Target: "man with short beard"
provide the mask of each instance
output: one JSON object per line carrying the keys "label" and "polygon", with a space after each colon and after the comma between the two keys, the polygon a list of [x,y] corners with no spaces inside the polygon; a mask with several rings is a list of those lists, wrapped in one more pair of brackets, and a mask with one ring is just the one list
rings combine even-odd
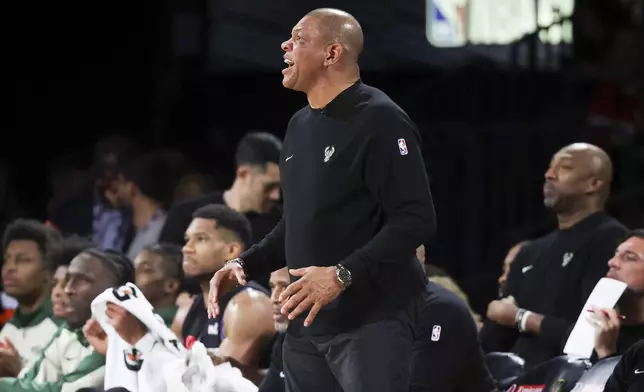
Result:
{"label": "man with short beard", "polygon": [[623,282],[628,285],[626,290],[620,299],[616,309],[595,309],[589,317],[596,325],[595,348],[596,359],[601,359],[615,355],[622,354],[631,346],[644,338],[644,230],[640,229],[632,232],[628,238],[618,246],[614,256],[608,262],[609,271],[606,276]]}
{"label": "man with short beard", "polygon": [[273,348],[269,370],[265,378],[259,388],[258,392],[284,392],[285,388],[283,368],[282,352],[284,339],[288,325],[288,320],[287,316],[281,313],[282,302],[278,300],[280,295],[290,284],[290,277],[288,273],[288,269],[286,267],[271,273],[269,283],[271,290],[271,299],[274,307],[273,318],[277,335]]}
{"label": "man with short beard", "polygon": [[609,194],[612,177],[612,165],[609,156],[599,147],[583,143],[576,143],[565,147],[554,155],[546,172],[543,190],[545,207],[557,214],[558,229],[523,246],[512,263],[509,276],[503,292],[504,298],[490,302],[487,312],[488,318],[480,332],[482,346],[486,352],[499,351],[510,351],[524,358],[528,369],[561,354],[564,341],[570,326],[575,322],[587,299],[599,280],[607,273],[606,261],[612,257],[616,248],[628,231],[622,224],[604,212],[604,207]]}

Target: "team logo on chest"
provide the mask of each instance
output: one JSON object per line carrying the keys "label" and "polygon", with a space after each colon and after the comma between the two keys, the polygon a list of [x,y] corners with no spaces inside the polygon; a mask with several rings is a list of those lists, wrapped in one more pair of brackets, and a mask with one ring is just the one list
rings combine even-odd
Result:
{"label": "team logo on chest", "polygon": [[568,252],[564,254],[562,261],[562,267],[566,267],[572,260],[574,256],[575,255],[571,252]]}
{"label": "team logo on chest", "polygon": [[325,163],[329,161],[333,155],[335,151],[335,147],[333,146],[327,146],[324,151],[324,161]]}

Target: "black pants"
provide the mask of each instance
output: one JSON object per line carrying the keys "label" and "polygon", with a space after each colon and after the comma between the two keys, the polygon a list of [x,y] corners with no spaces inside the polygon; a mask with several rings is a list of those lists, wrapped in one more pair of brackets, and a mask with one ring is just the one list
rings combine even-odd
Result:
{"label": "black pants", "polygon": [[329,337],[315,336],[297,337],[287,333],[283,347],[283,360],[286,390],[288,392],[408,392],[410,383],[410,369],[414,338],[414,329],[423,301],[420,295],[412,301],[404,310],[397,313],[394,317],[374,323],[365,325],[356,330]]}

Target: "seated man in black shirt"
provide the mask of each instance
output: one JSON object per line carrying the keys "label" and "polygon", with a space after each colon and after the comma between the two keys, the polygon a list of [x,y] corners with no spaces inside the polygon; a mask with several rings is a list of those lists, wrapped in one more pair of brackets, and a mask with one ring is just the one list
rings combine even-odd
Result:
{"label": "seated man in black shirt", "polygon": [[639,392],[644,391],[644,340],[640,340],[625,352],[623,356],[615,368],[612,375],[608,380],[603,392]]}
{"label": "seated man in black shirt", "polygon": [[285,392],[285,387],[282,358],[282,347],[287,327],[288,327],[288,317],[280,312],[282,304],[279,300],[279,295],[287,288],[290,283],[290,277],[288,273],[288,269],[286,267],[271,273],[269,282],[271,289],[271,300],[274,306],[273,318],[277,332],[277,337],[273,347],[270,366],[266,376],[259,388],[258,392]]}
{"label": "seated man in black shirt", "polygon": [[226,260],[237,257],[245,248],[250,241],[250,225],[245,216],[223,205],[207,205],[194,212],[192,222],[186,231],[186,243],[183,249],[183,268],[186,278],[198,281],[204,293],[196,296],[183,322],[181,333],[187,347],[191,342],[200,341],[207,348],[220,348],[222,356],[228,358],[233,365],[241,369],[245,377],[256,383],[260,382],[262,378],[261,369],[268,366],[268,359],[264,365],[261,359],[270,357],[271,345],[275,332],[272,320],[273,309],[268,294],[263,287],[257,285],[241,286],[221,297],[222,313],[214,318],[209,320],[204,297],[209,291],[209,280],[216,271],[224,266]]}
{"label": "seated man in black shirt", "polygon": [[591,316],[596,325],[595,351],[598,360],[611,356],[624,353],[630,346],[644,338],[644,230],[640,229],[634,231],[623,243],[619,245],[614,257],[608,262],[609,270],[606,276],[626,283],[628,287],[620,299],[616,309],[595,309]]}
{"label": "seated man in black shirt", "polygon": [[230,188],[224,191],[213,192],[175,205],[169,210],[166,221],[158,241],[173,243],[183,246],[185,232],[192,220],[192,213],[199,208],[211,204],[224,204],[236,211],[245,214],[250,222],[252,230],[252,239],[248,246],[258,242],[272,229],[282,216],[277,206],[280,199],[280,183],[279,158],[282,147],[281,141],[273,135],[265,132],[256,132],[245,135],[238,144],[235,156],[236,169],[234,182]]}
{"label": "seated man in black shirt", "polygon": [[560,354],[570,326],[575,322],[587,299],[597,283],[607,272],[607,261],[613,256],[616,247],[626,235],[628,229],[602,211],[608,196],[612,173],[610,158],[604,151],[593,145],[578,143],[566,147],[555,154],[545,175],[544,194],[544,205],[558,215],[558,229],[523,246],[510,268],[510,272],[503,294],[505,298],[491,302],[487,311],[488,318],[481,331],[481,343],[485,351],[512,352],[526,359],[526,367],[530,368]]}
{"label": "seated man in black shirt", "polygon": [[411,392],[488,392],[497,390],[487,367],[478,338],[478,331],[473,317],[464,301],[448,289],[428,280],[425,292],[425,304],[418,322],[412,358]]}

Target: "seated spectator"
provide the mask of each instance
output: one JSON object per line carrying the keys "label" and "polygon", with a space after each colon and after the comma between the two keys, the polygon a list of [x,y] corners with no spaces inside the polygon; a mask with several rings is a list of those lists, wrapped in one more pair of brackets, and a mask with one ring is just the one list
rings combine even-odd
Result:
{"label": "seated spectator", "polygon": [[51,296],[53,313],[54,317],[64,321],[66,319],[67,309],[69,305],[67,296],[65,290],[67,272],[69,265],[74,258],[83,251],[94,246],[90,241],[78,236],[74,235],[64,239],[62,245],[62,249],[53,278],[53,287]]}
{"label": "seated spectator", "polygon": [[183,268],[186,278],[198,281],[203,293],[196,296],[182,326],[182,334],[186,347],[190,346],[190,339],[202,342],[206,348],[220,348],[223,355],[230,358],[232,364],[239,368],[246,378],[258,384],[263,376],[259,370],[268,367],[275,330],[271,319],[273,311],[270,300],[263,287],[251,283],[247,286],[240,286],[220,298],[219,304],[222,311],[219,315],[213,318],[208,317],[206,302],[210,288],[210,280],[216,271],[222,267],[226,261],[236,258],[251,241],[250,224],[244,215],[224,205],[208,205],[195,210],[192,222],[186,231],[186,244],[183,248]]}
{"label": "seated spectator", "polygon": [[462,290],[455,281],[451,278],[447,272],[431,264],[426,263],[426,254],[424,245],[422,245],[417,248],[416,254],[418,259],[424,266],[425,273],[429,280],[449,290],[458,296],[467,306],[479,330],[482,325],[482,317],[470,307],[467,295]]}
{"label": "seated spectator", "polygon": [[463,300],[450,290],[428,280],[425,292],[425,305],[419,318],[413,352],[411,383],[410,391],[415,392],[439,391],[444,392],[486,392],[495,391],[496,387],[486,364],[478,338],[478,332],[470,311]]}
{"label": "seated spectator", "polygon": [[85,237],[91,237],[93,242],[100,248],[121,251],[127,247],[131,241],[131,218],[128,210],[114,208],[105,195],[118,191],[118,175],[137,153],[137,149],[133,141],[127,137],[116,135],[111,135],[99,140],[96,144],[94,154],[94,161],[90,172],[92,179],[81,196],[63,203],[56,208],[51,213],[50,219],[53,225],[65,235],[75,234]]}
{"label": "seated spectator", "polygon": [[182,255],[180,246],[172,244],[155,244],[145,246],[136,258],[134,263],[135,269],[135,285],[140,288],[146,298],[154,308],[156,313],[161,316],[167,326],[171,326],[177,311],[177,306],[175,305],[181,284],[183,274],[182,265]]}
{"label": "seated spectator", "polygon": [[0,343],[3,347],[0,351],[0,377],[17,376],[24,365],[37,359],[43,348],[57,331],[60,322],[53,317],[51,298],[53,272],[61,247],[62,237],[53,229],[37,221],[19,219],[13,222],[6,228],[3,239],[4,259],[2,267],[2,279],[5,292],[18,300],[18,305],[13,317],[0,332]]}
{"label": "seated spectator", "polygon": [[[598,360],[611,356],[624,353],[631,346],[644,338],[644,230],[639,229],[633,232],[624,242],[619,245],[613,258],[608,262],[609,270],[606,276],[627,283],[628,287],[618,302],[617,309],[594,309],[594,313],[589,316],[596,324],[595,354]],[[621,319],[620,314],[625,318]]]}
{"label": "seated spectator", "polygon": [[[233,184],[229,189],[208,193],[200,197],[176,204],[169,210],[167,219],[160,236],[159,241],[173,243],[183,246],[185,242],[185,233],[192,220],[193,214],[198,208],[212,204],[222,204],[245,215],[250,222],[252,230],[251,239],[247,246],[260,242],[275,226],[281,218],[281,213],[278,204],[281,196],[280,185],[279,159],[283,143],[274,135],[264,132],[247,133],[239,143],[235,155],[236,169]],[[267,277],[259,277],[258,282],[268,289]]]}
{"label": "seated spectator", "polygon": [[103,387],[105,357],[96,352],[83,336],[82,328],[91,316],[91,302],[99,294],[111,287],[118,287],[134,280],[134,273],[131,261],[119,253],[90,248],[77,255],[71,262],[68,268],[65,291],[68,297],[69,305],[67,310],[66,321],[58,330],[51,341],[40,351],[38,359],[32,364],[24,369],[17,378],[0,378],[0,391],[13,392],[62,391],[75,391],[82,388]]}
{"label": "seated spectator", "polygon": [[166,210],[171,203],[174,190],[180,179],[183,166],[183,157],[171,151],[159,150],[143,155],[124,168],[118,176],[116,191],[107,193],[112,205],[121,208],[130,208],[132,213],[132,223],[134,231],[134,236],[125,253],[130,259],[134,259],[144,246],[157,243],[162,230],[166,221]]}
{"label": "seated spectator", "polygon": [[644,340],[640,340],[625,352],[615,368],[612,374],[605,385],[604,392],[639,392],[644,391]]}
{"label": "seated spectator", "polygon": [[282,303],[279,300],[279,295],[287,288],[290,283],[290,276],[286,267],[274,272],[270,276],[269,282],[271,289],[271,300],[273,304],[273,319],[277,333],[277,338],[274,344],[269,368],[265,378],[259,387],[258,392],[284,392],[286,389],[284,379],[282,356],[282,348],[288,325],[288,317],[281,312]]}
{"label": "seated spectator", "polygon": [[512,352],[525,359],[527,369],[556,356],[560,355],[569,328],[576,320],[590,294],[599,280],[607,273],[606,261],[614,254],[615,247],[625,237],[627,230],[622,224],[604,213],[604,206],[608,197],[612,175],[611,161],[605,152],[598,147],[578,142],[566,147],[555,154],[545,175],[544,194],[544,205],[558,215],[558,229],[523,246],[510,268],[510,272],[503,294],[505,298],[490,303],[487,312],[488,319],[481,330],[481,343],[486,352]]}

